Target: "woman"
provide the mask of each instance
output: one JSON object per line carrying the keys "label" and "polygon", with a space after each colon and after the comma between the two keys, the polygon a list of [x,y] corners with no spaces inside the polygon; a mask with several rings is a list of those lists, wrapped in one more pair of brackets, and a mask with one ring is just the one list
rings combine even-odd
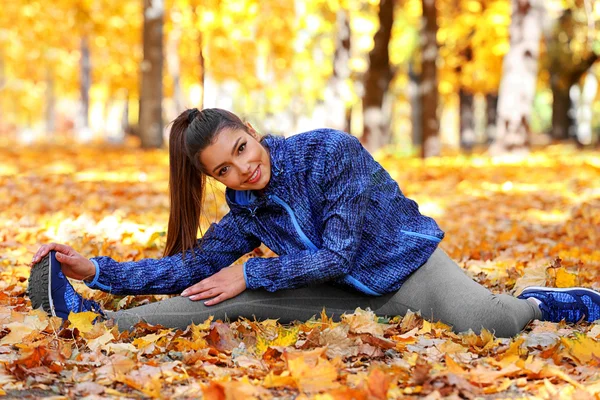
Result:
{"label": "woman", "polygon": [[[68,246],[57,244],[43,245],[34,256],[29,292],[34,308],[42,306],[50,314],[67,318],[69,313],[92,310],[114,319],[121,329],[129,329],[141,319],[154,324],[183,328],[193,322],[203,322],[210,314],[220,318],[231,317],[279,318],[281,322],[307,319],[325,309],[330,313],[352,312],[356,307],[369,307],[378,315],[404,315],[408,309],[421,312],[425,318],[444,321],[458,331],[489,329],[502,338],[516,335],[533,319],[579,321],[600,319],[600,294],[590,289],[580,288],[567,289],[529,288],[517,298],[505,294],[495,295],[469,278],[438,246],[444,235],[433,219],[420,214],[416,203],[403,195],[397,184],[352,135],[328,129],[310,131],[287,138],[268,136],[260,139],[255,131],[230,112],[218,109],[191,109],[181,114],[173,123],[170,136],[170,188],[171,206],[164,258],[119,263],[108,257],[84,258]],[[75,291],[64,276],[84,280],[89,287],[117,294],[180,294],[182,296],[119,312],[103,312],[97,303],[83,299]],[[201,240],[197,239],[203,191],[207,175],[226,185],[226,199],[231,211],[218,223],[212,225]],[[259,246],[262,242],[279,255],[272,258],[251,258],[243,265],[232,265],[238,258]]]}

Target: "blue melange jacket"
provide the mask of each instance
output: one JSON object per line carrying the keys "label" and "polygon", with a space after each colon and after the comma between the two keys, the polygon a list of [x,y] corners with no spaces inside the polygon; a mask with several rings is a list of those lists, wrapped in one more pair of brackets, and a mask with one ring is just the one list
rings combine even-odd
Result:
{"label": "blue melange jacket", "polygon": [[346,133],[329,129],[320,129],[299,134],[289,138],[266,136],[262,142],[269,150],[272,166],[271,180],[261,196],[249,191],[226,190],[226,199],[231,211],[208,229],[192,257],[190,251],[183,262],[181,254],[163,258],[120,263],[108,257],[91,258],[98,268],[95,278],[88,286],[118,294],[170,294],[177,293],[224,268],[263,243],[279,256],[272,258],[251,258],[244,264],[244,275],[248,289],[264,288],[269,291],[299,287],[327,281],[372,295],[378,295],[398,290],[411,273],[427,261],[445,234],[432,219],[420,214],[416,203],[403,195],[398,185],[362,146],[356,138]]}

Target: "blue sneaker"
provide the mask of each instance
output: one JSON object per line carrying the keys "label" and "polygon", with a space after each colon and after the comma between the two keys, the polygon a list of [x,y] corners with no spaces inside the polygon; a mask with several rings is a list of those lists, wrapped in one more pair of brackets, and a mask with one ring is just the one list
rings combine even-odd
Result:
{"label": "blue sneaker", "polygon": [[106,317],[99,304],[91,300],[87,300],[77,293],[66,277],[62,272],[61,265],[55,257],[56,251],[51,251],[44,258],[32,267],[28,283],[27,295],[29,296],[34,309],[42,307],[49,315],[61,317],[64,320],[68,319],[70,312],[79,313],[77,312],[92,311],[98,313],[104,320]]}
{"label": "blue sneaker", "polygon": [[517,297],[523,299],[534,298],[540,301],[539,307],[542,313],[543,320],[554,322],[559,322],[564,319],[568,322],[576,323],[582,320],[590,322],[600,319],[600,293],[592,289],[579,287],[565,288],[528,287]]}

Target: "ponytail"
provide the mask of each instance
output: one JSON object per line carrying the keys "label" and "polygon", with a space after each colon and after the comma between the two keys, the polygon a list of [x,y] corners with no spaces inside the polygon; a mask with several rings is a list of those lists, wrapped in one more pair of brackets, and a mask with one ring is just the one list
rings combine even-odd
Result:
{"label": "ponytail", "polygon": [[186,150],[186,132],[189,124],[188,119],[188,113],[184,112],[178,118],[173,121],[169,141],[169,163],[170,173],[169,177],[170,211],[167,234],[166,247],[164,251],[164,256],[170,256],[182,252],[193,249],[196,243],[201,211],[204,190],[206,179],[205,174],[198,170],[188,156]]}
{"label": "ponytail", "polygon": [[183,257],[188,250],[193,250],[197,243],[197,235],[200,223],[206,176],[202,169],[199,158],[200,152],[214,142],[216,135],[224,129],[240,129],[248,131],[248,127],[234,114],[225,110],[213,108],[200,111],[194,108],[183,112],[172,123],[169,141],[169,163],[170,173],[169,177],[170,211],[167,234],[166,246],[163,256],[171,256],[181,252]]}

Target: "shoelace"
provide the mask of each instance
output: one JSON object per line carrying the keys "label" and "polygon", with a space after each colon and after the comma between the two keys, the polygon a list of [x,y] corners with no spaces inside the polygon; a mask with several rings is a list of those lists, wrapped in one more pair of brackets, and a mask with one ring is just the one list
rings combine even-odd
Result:
{"label": "shoelace", "polygon": [[548,319],[552,321],[558,321],[565,319],[570,322],[578,322],[571,319],[574,312],[577,313],[577,320],[587,317],[588,308],[578,296],[571,296],[575,301],[568,302],[564,302],[557,299],[552,295],[550,295],[551,298],[550,305],[544,302],[543,303],[548,314]]}
{"label": "shoelace", "polygon": [[99,305],[95,302],[91,300],[87,299],[81,299],[83,300],[82,304],[84,310],[89,310],[94,312],[100,314],[103,319],[109,319]]}

